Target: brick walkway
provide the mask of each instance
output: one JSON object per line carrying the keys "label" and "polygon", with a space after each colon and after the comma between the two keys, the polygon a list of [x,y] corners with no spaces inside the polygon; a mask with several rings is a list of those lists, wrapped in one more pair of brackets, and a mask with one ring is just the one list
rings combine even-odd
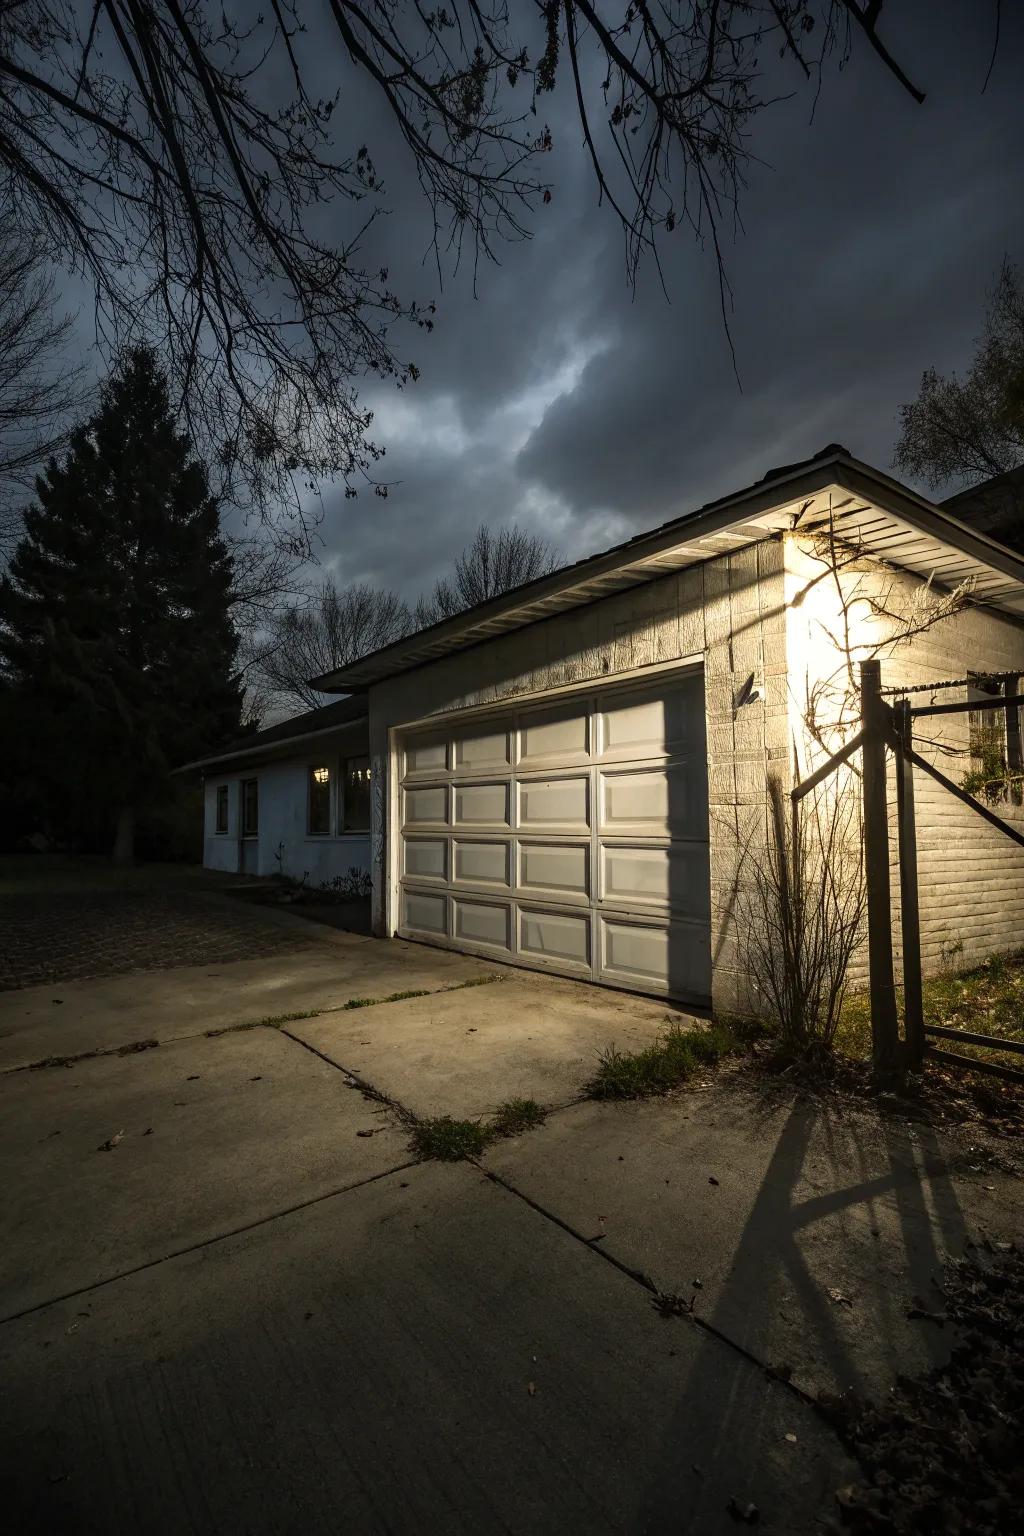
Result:
{"label": "brick walkway", "polygon": [[0,991],[40,984],[111,975],[131,970],[230,962],[305,948],[311,940],[277,925],[256,908],[231,896],[205,900],[185,890],[91,890],[44,892],[34,888],[24,893],[0,895]]}

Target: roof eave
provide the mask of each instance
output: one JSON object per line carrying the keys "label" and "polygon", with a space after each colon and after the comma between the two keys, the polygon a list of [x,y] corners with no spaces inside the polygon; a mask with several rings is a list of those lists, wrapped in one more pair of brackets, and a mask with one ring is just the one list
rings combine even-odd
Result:
{"label": "roof eave", "polygon": [[185,764],[173,770],[171,774],[181,774],[229,764],[243,766],[255,759],[274,753],[285,758],[292,755],[291,748],[329,736],[344,734],[359,726],[368,724],[368,713],[344,722],[328,726],[318,730],[280,739],[243,750],[224,753]]}
{"label": "roof eave", "polygon": [[[310,680],[310,685],[323,691],[363,693],[378,682],[452,653],[442,650],[435,656],[408,658],[414,642],[417,651],[453,640],[484,624],[580,586],[616,570],[625,570],[679,544],[684,531],[687,539],[698,539],[735,523],[734,511],[742,506],[747,516],[756,517],[779,506],[813,495],[837,480],[833,469],[839,461],[838,455],[799,466],[790,473],[756,484],[605,551],[476,606],[358,660],[350,666]],[[371,662],[384,669],[392,656],[397,664],[374,678],[365,677],[365,668]],[[525,627],[535,620],[526,616],[519,627]]]}

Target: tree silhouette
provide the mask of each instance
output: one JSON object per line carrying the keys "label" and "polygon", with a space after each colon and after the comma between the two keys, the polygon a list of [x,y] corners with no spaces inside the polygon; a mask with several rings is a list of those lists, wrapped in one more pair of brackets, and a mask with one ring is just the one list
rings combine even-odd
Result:
{"label": "tree silhouette", "polygon": [[515,525],[493,530],[481,523],[471,543],[456,557],[451,575],[439,578],[429,595],[417,601],[414,613],[416,626],[421,628],[453,616],[469,608],[554,570],[560,561],[557,552],[544,540]]}
{"label": "tree silhouette", "polygon": [[151,352],[133,351],[104,388],[96,414],[73,433],[64,461],[51,460],[24,517],[25,529],[0,588],[0,664],[8,753],[5,772],[18,778],[45,824],[64,837],[116,828],[115,855],[130,860],[137,812],[165,795],[168,768],[211,749],[239,728],[240,687],[234,669],[237,642],[229,614],[232,571],[204,470],[175,424],[166,384]]}

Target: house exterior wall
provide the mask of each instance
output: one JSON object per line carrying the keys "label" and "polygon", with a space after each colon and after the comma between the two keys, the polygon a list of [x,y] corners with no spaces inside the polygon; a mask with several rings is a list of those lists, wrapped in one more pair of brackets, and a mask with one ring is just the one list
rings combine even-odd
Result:
{"label": "house exterior wall", "polygon": [[[629,678],[646,679],[677,664],[703,661],[708,752],[713,1001],[720,1012],[746,1005],[746,974],[739,948],[740,912],[750,846],[765,842],[767,768],[770,763],[787,773],[789,716],[787,691],[783,544],[777,539],[768,541],[553,618],[376,685],[370,692],[370,743],[373,778],[374,928],[381,935],[394,931],[390,810],[396,796],[393,732],[436,715],[477,709],[584,685]],[[736,701],[751,678],[753,698],[737,709]]]}
{"label": "house exterior wall", "polygon": [[[204,812],[203,867],[224,872],[236,872],[239,867],[240,782],[238,776],[226,776],[220,778],[206,777],[204,781]],[[217,787],[228,784],[228,830],[226,834],[216,834]]]}
{"label": "house exterior wall", "polygon": [[[282,873],[300,880],[305,874],[308,884],[314,888],[355,868],[368,872],[371,865],[369,832],[310,836],[307,829],[307,790],[309,766],[321,761],[329,764],[336,773],[342,755],[366,755],[365,731],[356,743],[349,737],[328,738],[300,757],[282,759],[222,775],[209,769],[204,786],[204,867],[231,872],[240,870],[241,784],[254,777],[258,782],[259,810],[258,852],[255,873],[263,877]],[[229,822],[227,835],[216,833],[216,803],[218,786],[228,785]],[[332,825],[337,826],[337,799],[332,806]]]}
{"label": "house exterior wall", "polygon": [[[790,727],[804,775],[858,728],[859,704],[851,689],[860,659],[879,654],[883,689],[963,678],[970,672],[1017,672],[1024,677],[1024,626],[996,612],[969,605],[905,639],[884,643],[926,615],[936,598],[918,579],[867,560],[855,560],[839,572],[810,541],[789,536],[786,541],[787,643],[790,661]],[[1024,851],[918,769],[914,774],[923,968],[928,975],[1020,946],[1024,932]],[[915,726],[915,747],[956,784],[972,769],[967,713],[921,719]],[[901,950],[894,769],[890,757],[889,798],[894,942],[898,972]],[[965,686],[911,695],[918,704],[964,701]],[[1024,808],[1009,797],[991,808],[1024,833]],[[813,706],[826,729],[817,743],[808,736],[808,713]],[[853,980],[866,980],[866,953],[860,953]],[[847,787],[859,788],[857,776],[842,770]]]}

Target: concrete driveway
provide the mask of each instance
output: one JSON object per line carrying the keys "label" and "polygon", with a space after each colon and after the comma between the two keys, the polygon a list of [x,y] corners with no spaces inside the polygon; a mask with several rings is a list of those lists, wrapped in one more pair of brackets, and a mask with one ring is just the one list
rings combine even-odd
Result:
{"label": "concrete driveway", "polygon": [[[0,994],[0,1157],[6,1242],[0,1253],[0,1480],[13,1529],[298,1532],[732,1532],[753,1505],[765,1531],[811,1532],[855,1471],[813,1399],[825,1387],[883,1393],[896,1370],[920,1368],[949,1345],[936,1326],[905,1317],[967,1236],[1007,1231],[1018,1203],[1017,1183],[937,1138],[856,1110],[760,1093],[728,1073],[653,1105],[601,1105],[580,1098],[601,1047],[643,1045],[663,1028],[665,1005],[506,970],[436,951],[316,930],[299,951]],[[418,1163],[408,1147],[412,1120],[429,1115],[480,1116],[512,1096],[532,1097],[552,1111],[542,1129],[496,1146],[478,1163]]]}

